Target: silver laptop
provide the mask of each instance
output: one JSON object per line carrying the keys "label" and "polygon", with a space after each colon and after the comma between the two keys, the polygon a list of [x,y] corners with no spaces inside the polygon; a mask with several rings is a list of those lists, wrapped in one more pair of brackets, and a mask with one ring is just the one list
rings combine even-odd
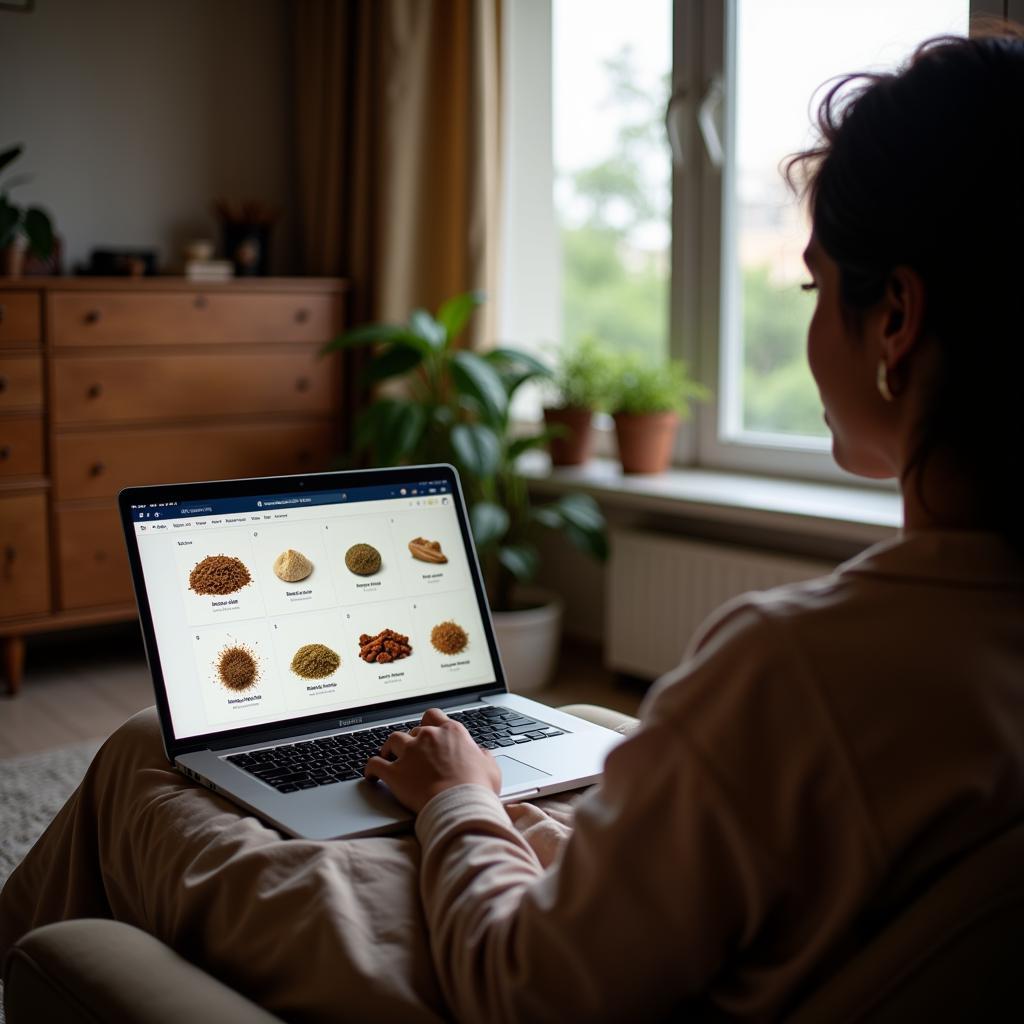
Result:
{"label": "silver laptop", "polygon": [[435,705],[462,722],[501,765],[503,801],[521,800],[582,786],[599,778],[606,755],[622,736],[512,693],[506,685],[457,474],[448,464],[404,468],[131,488],[120,492],[119,503],[167,756],[180,772],[251,811],[288,835],[313,839],[368,835],[405,828],[412,817],[381,783],[362,778],[363,766],[391,732],[415,727],[425,709]]}

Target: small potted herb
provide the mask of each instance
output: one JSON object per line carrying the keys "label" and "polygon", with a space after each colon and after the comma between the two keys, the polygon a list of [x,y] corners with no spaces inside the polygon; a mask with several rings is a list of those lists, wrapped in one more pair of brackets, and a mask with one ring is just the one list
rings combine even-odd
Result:
{"label": "small potted herb", "polygon": [[705,387],[691,377],[685,362],[672,360],[666,365],[649,364],[632,355],[623,359],[615,382],[612,406],[620,458],[625,473],[661,473],[669,466],[679,423],[691,415],[691,402],[705,400],[709,393]]}
{"label": "small potted herb", "polygon": [[[54,247],[54,235],[51,221],[47,213],[37,206],[25,208],[12,203],[9,198],[9,190],[27,180],[23,177],[10,179],[0,186],[0,275],[8,277],[19,277],[22,271],[26,249],[41,259],[49,259]],[[0,153],[0,172],[21,155],[22,147],[17,145]]]}
{"label": "small potted herb", "polygon": [[589,460],[592,450],[592,414],[606,408],[615,371],[615,362],[609,349],[594,336],[588,335],[560,351],[552,383],[556,398],[553,405],[544,407],[544,417],[550,433],[549,448],[553,466],[567,466],[584,464]]}

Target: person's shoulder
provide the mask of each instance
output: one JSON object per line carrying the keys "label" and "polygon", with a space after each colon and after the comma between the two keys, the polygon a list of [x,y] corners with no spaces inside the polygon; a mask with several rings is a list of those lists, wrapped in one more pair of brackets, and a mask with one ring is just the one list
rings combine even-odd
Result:
{"label": "person's shoulder", "polygon": [[826,620],[837,614],[842,615],[854,597],[855,584],[837,573],[788,584],[767,590],[748,592],[725,603],[700,627],[681,664],[656,682],[643,709],[653,714],[678,711],[698,700],[705,691],[709,700],[729,702],[756,689],[763,698],[769,691],[792,690],[796,680],[802,635],[813,635],[829,628]]}

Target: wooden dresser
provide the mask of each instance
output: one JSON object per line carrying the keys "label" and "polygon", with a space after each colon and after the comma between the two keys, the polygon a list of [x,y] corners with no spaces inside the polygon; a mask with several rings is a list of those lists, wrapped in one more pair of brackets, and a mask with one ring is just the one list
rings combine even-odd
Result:
{"label": "wooden dresser", "polygon": [[331,467],[339,433],[341,384],[338,360],[319,356],[321,346],[343,327],[345,282],[336,279],[267,278],[211,284],[172,278],[27,278],[0,281],[0,622],[9,692],[16,693],[21,681],[25,634],[130,618],[136,615],[124,543],[116,512],[115,493],[125,485],[325,470]]}

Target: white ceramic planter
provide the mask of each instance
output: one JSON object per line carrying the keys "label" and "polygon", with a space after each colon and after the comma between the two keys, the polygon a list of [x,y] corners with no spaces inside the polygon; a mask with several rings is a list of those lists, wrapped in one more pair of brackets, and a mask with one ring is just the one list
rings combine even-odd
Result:
{"label": "white ceramic planter", "polygon": [[551,680],[557,661],[560,643],[563,606],[561,599],[549,592],[526,590],[520,593],[525,602],[537,602],[540,606],[521,611],[494,612],[492,616],[499,650],[510,690],[522,694],[534,693],[544,688]]}

